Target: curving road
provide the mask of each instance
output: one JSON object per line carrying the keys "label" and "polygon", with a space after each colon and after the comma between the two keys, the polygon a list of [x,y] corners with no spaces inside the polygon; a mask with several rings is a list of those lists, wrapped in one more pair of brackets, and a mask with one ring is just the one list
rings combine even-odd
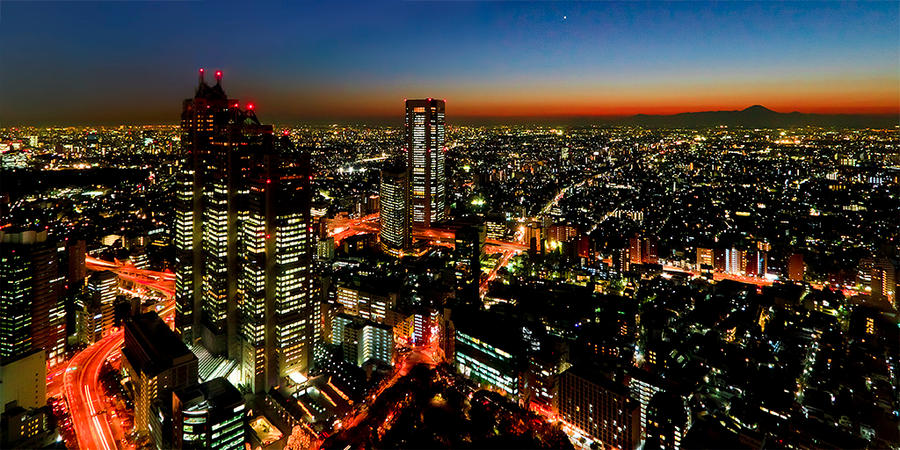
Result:
{"label": "curving road", "polygon": [[175,288],[175,274],[170,272],[163,272],[140,269],[130,266],[123,265],[117,260],[114,262],[105,261],[86,255],[85,259],[86,269],[94,271],[110,270],[117,274],[120,278],[146,287],[161,293],[166,296],[173,297]]}
{"label": "curving road", "polygon": [[120,351],[124,338],[123,331],[119,330],[107,336],[76,355],[70,362],[64,375],[63,392],[67,401],[69,413],[73,423],[79,448],[84,449],[109,450],[119,450],[121,442],[116,439],[110,425],[111,416],[107,414],[104,392],[99,380],[100,372],[105,362],[116,353]]}
{"label": "curving road", "polygon": [[[109,401],[100,382],[100,373],[104,363],[112,358],[119,356],[124,339],[124,331],[116,330],[75,355],[68,363],[63,374],[61,390],[67,402],[69,414],[73,422],[78,448],[94,450],[125,450],[124,429],[120,419],[113,410],[107,411]],[[137,269],[133,267],[124,266],[117,262],[109,262],[86,256],[86,264],[90,270],[113,270],[121,278],[155,289],[166,296],[166,304],[158,313],[170,326],[174,310],[174,274]]]}

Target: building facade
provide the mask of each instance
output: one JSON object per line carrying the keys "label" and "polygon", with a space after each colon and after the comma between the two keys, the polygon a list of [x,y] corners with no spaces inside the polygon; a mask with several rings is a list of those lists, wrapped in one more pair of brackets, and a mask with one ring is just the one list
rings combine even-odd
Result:
{"label": "building facade", "polygon": [[65,359],[66,324],[64,303],[61,291],[64,278],[60,273],[56,246],[47,240],[47,230],[38,232],[27,230],[19,232],[0,232],[0,319],[0,362],[9,362],[41,350],[46,352],[47,366],[51,368]]}
{"label": "building facade", "polygon": [[640,414],[638,404],[630,398],[625,387],[608,379],[604,375],[594,373],[590,370],[583,370],[576,366],[563,373],[560,379],[559,397],[559,414],[564,420],[577,427],[586,434],[608,446],[621,449],[635,449],[640,443]]}
{"label": "building facade", "polygon": [[186,155],[177,183],[175,211],[176,285],[176,329],[187,343],[201,339],[203,344],[211,353],[237,359],[239,355],[237,304],[235,300],[238,274],[238,237],[240,225],[248,216],[246,179],[252,155],[263,151],[272,144],[272,126],[260,124],[250,103],[242,110],[238,100],[228,98],[221,86],[222,73],[217,71],[215,86],[206,84],[201,70],[199,85],[193,98],[184,100],[181,121],[181,139]]}
{"label": "building facade", "polygon": [[179,390],[174,392],[172,402],[173,431],[172,446],[176,449],[238,450],[245,448],[247,420],[246,405],[240,392],[224,378],[215,378],[205,383]]}
{"label": "building facade", "polygon": [[[136,316],[124,326],[123,366],[134,389],[134,428],[137,433],[149,433],[160,446],[171,433],[167,430],[171,425],[169,412],[172,400],[171,395],[173,391],[198,384],[198,359],[154,311]],[[162,413],[164,419],[158,420]]]}
{"label": "building facade", "polygon": [[411,247],[411,237],[409,176],[407,170],[385,169],[381,171],[380,188],[380,214],[381,226],[380,237],[383,250],[394,255],[401,255]]}
{"label": "building facade", "polygon": [[276,147],[276,152],[258,155],[250,171],[248,215],[241,228],[239,299],[242,382],[256,392],[265,392],[291,373],[308,371],[312,350],[315,320],[311,270],[314,247],[309,208],[309,156],[302,153],[293,153],[289,143],[285,137]]}
{"label": "building facade", "polygon": [[411,219],[413,226],[430,227],[432,223],[446,219],[447,199],[446,201],[445,142],[445,101],[429,98],[428,99],[406,100],[406,143],[408,171],[410,175],[410,199]]}

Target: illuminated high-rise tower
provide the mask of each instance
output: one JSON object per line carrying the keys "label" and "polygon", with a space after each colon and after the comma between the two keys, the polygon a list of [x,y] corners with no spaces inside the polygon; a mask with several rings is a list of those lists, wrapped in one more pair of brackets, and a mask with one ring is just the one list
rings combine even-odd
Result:
{"label": "illuminated high-rise tower", "polygon": [[411,240],[411,230],[409,205],[409,181],[408,172],[404,169],[394,169],[386,168],[381,171],[380,188],[380,202],[381,210],[380,214],[381,228],[380,235],[382,248],[388,253],[399,255],[410,248]]}
{"label": "illuminated high-rise tower", "polygon": [[238,101],[227,97],[221,86],[222,72],[216,72],[216,83],[212,87],[206,83],[201,68],[199,85],[193,98],[184,100],[181,127],[186,158],[178,183],[175,226],[176,261],[176,329],[188,343],[200,340],[211,353],[239,358],[237,310],[235,299],[238,269],[238,230],[247,213],[245,180],[251,154],[262,152],[272,143],[272,126],[259,124],[251,104],[242,110]]}
{"label": "illuminated high-rise tower", "polygon": [[47,240],[48,234],[46,230],[38,231],[27,230],[18,232],[0,232],[0,363],[4,364],[39,351],[47,352],[43,359],[51,368],[64,360],[66,335],[64,305],[60,295],[63,278],[59,273],[56,246]]}
{"label": "illuminated high-rise tower", "polygon": [[240,335],[242,359],[242,382],[255,392],[266,392],[286,377],[307,373],[313,344],[312,339],[314,329],[311,268],[313,250],[309,186],[310,171],[308,154],[294,152],[286,136],[276,144],[274,152],[255,155],[249,173],[248,216],[241,226],[239,297],[241,317]]}
{"label": "illuminated high-rise tower", "polygon": [[445,135],[444,100],[429,99],[406,100],[406,139],[407,163],[410,176],[410,194],[411,218],[413,226],[430,227],[432,223],[444,220],[447,214],[445,166],[445,149],[444,145]]}

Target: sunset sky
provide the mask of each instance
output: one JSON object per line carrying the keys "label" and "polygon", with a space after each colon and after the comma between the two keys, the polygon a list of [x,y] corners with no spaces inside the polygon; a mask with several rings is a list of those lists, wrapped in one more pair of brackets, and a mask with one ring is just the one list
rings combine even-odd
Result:
{"label": "sunset sky", "polygon": [[0,125],[164,123],[177,121],[182,99],[193,94],[199,68],[224,71],[224,87],[230,96],[253,102],[266,122],[362,120],[401,121],[404,97],[446,98],[448,121],[484,118],[534,118],[674,113],[688,111],[741,109],[757,103],[781,112],[900,114],[900,3],[893,1],[851,2],[662,2],[581,2],[447,1],[293,2],[130,1],[4,2],[0,5]]}

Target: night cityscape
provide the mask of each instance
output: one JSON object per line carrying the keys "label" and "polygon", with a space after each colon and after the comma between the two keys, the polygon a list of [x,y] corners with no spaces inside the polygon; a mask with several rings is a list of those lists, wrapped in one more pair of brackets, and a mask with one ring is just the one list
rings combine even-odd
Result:
{"label": "night cityscape", "polygon": [[0,448],[285,450],[370,448],[717,449],[900,448],[900,2],[436,2],[236,3],[147,2],[5,2],[0,5],[0,436]]}

